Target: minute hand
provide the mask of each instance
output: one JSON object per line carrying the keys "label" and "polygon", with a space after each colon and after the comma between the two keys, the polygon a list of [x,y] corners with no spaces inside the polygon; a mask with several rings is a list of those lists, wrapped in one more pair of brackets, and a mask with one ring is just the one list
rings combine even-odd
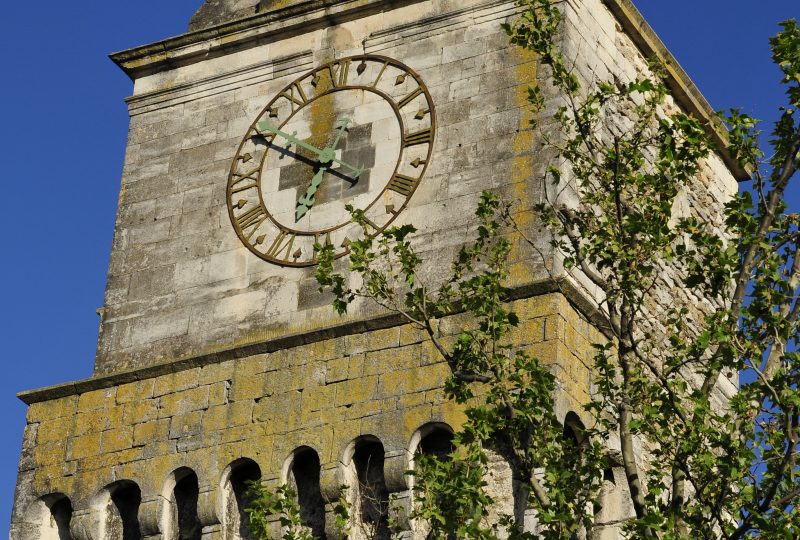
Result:
{"label": "minute hand", "polygon": [[318,148],[299,139],[293,134],[286,133],[274,127],[268,121],[263,121],[257,125],[259,130],[272,132],[282,137],[291,143],[295,144],[300,147],[304,148],[314,153],[319,157],[323,154],[324,150]]}
{"label": "minute hand", "polygon": [[273,127],[268,121],[263,121],[257,125],[259,130],[272,132],[282,137],[291,143],[295,144],[300,147],[304,148],[316,154],[318,158],[329,157],[330,159],[325,161],[333,161],[349,169],[355,173],[357,178],[364,171],[363,167],[358,167],[345,162],[333,156],[327,155],[332,151],[329,149],[320,149],[298,138],[294,134],[290,134]]}

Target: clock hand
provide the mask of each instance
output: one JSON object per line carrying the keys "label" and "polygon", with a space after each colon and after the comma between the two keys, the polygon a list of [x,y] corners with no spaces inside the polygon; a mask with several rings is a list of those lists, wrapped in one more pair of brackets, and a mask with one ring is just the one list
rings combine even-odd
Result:
{"label": "clock hand", "polygon": [[330,149],[335,151],[338,145],[338,143],[345,130],[347,126],[350,122],[350,118],[346,117],[339,121],[340,123],[337,135],[333,144],[326,148],[326,150]]}
{"label": "clock hand", "polygon": [[306,149],[316,154],[322,166],[314,176],[310,185],[305,194],[298,199],[296,210],[296,221],[300,220],[313,206],[315,202],[314,196],[324,178],[324,174],[327,169],[325,165],[334,161],[356,173],[355,180],[363,173],[363,167],[356,167],[335,157],[335,147],[343,134],[350,119],[345,117],[340,125],[338,134],[332,146],[320,149],[297,138],[296,133],[290,134],[272,126],[268,121],[263,121],[257,125],[259,130],[269,131],[284,138],[289,142]]}
{"label": "clock hand", "polygon": [[356,174],[354,177],[356,179],[365,171],[364,167],[356,166],[352,165],[334,157],[331,161],[339,164],[349,169]]}
{"label": "clock hand", "polygon": [[[324,174],[328,167],[323,165],[320,169],[314,176],[305,194],[298,199],[296,210],[296,222],[300,220],[315,204],[315,195],[324,178]],[[356,182],[363,171],[363,167],[356,168],[337,159],[334,160],[339,162],[355,171],[356,173],[352,183]]]}
{"label": "clock hand", "polygon": [[316,154],[319,159],[326,151],[316,147],[296,137],[296,134],[290,134],[282,131],[274,127],[267,121],[263,121],[257,125],[259,130],[269,131],[284,138],[289,142],[306,149]]}
{"label": "clock hand", "polygon": [[351,165],[335,157],[335,146],[343,133],[345,127],[350,120],[345,118],[337,136],[334,146],[320,149],[296,137],[296,134],[290,134],[273,127],[268,121],[264,121],[258,124],[258,129],[272,132],[284,138],[289,142],[306,149],[316,154],[319,160],[323,163],[335,162],[349,169],[355,173],[357,178],[363,173],[364,168]]}
{"label": "clock hand", "polygon": [[315,195],[319,186],[322,182],[327,168],[323,166],[319,170],[314,176],[309,187],[304,195],[298,199],[296,210],[296,222],[300,220],[313,206],[315,202]]}

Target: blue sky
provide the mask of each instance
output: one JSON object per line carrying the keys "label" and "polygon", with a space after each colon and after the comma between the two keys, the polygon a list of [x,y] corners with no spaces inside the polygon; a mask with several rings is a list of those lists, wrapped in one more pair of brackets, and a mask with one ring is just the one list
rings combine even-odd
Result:
{"label": "blue sky", "polygon": [[[26,407],[14,397],[18,391],[75,380],[91,375],[97,336],[97,308],[102,305],[128,122],[124,98],[131,93],[131,81],[108,59],[106,54],[185,32],[189,19],[203,0],[140,0],[129,2],[41,0],[35,3],[7,2],[3,9],[4,30],[0,35],[3,76],[0,85],[0,173],[5,190],[0,202],[0,228],[3,247],[0,263],[0,335],[3,372],[0,381],[0,431],[6,434],[0,441],[0,530],[10,515]],[[797,0],[746,1],[742,0],[633,0],[715,108],[737,106],[758,117],[772,119],[782,97],[777,70],[770,63],[767,38],[777,31],[776,21],[800,16]]]}

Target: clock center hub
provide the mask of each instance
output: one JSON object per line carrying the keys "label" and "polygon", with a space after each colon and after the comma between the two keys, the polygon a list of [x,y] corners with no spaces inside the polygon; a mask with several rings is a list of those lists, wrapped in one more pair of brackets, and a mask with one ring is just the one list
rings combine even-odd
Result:
{"label": "clock center hub", "polygon": [[336,153],[335,149],[331,148],[326,148],[322,150],[319,156],[319,160],[320,164],[324,165],[328,165],[332,163],[333,159],[336,157]]}

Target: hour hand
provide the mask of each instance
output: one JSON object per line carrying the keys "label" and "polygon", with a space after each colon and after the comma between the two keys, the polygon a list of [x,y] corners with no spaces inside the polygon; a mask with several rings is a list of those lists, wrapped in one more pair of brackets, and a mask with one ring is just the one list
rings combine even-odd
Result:
{"label": "hour hand", "polygon": [[364,167],[352,165],[339,159],[334,157],[332,161],[348,169],[353,173],[354,173],[353,177],[356,181],[364,171]]}
{"label": "hour hand", "polygon": [[296,207],[296,222],[298,222],[313,206],[315,202],[315,195],[324,177],[326,171],[326,167],[322,167],[317,172],[312,179],[311,183],[303,196],[298,199]]}

